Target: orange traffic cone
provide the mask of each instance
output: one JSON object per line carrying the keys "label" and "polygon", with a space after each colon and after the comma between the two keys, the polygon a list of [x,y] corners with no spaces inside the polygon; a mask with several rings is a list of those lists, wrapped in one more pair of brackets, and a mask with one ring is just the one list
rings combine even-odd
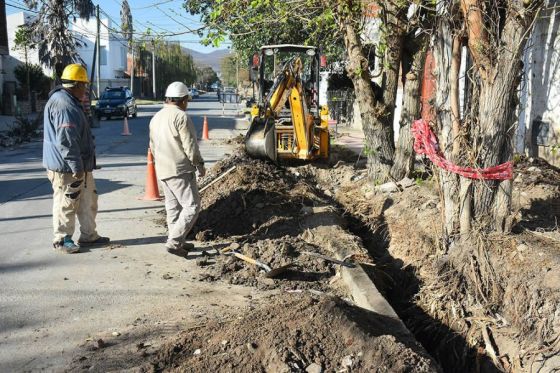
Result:
{"label": "orange traffic cone", "polygon": [[126,116],[124,117],[123,128],[123,133],[122,131],[121,135],[126,136],[132,135],[132,134],[129,130],[128,121]]}
{"label": "orange traffic cone", "polygon": [[209,140],[209,136],[208,123],[207,118],[208,117],[204,116],[203,126],[202,135],[202,139],[205,140]]}
{"label": "orange traffic cone", "polygon": [[145,194],[142,200],[150,200],[154,201],[157,200],[161,200],[161,198],[158,187],[154,162],[153,156],[150,148],[148,148],[147,161],[147,168],[146,185]]}

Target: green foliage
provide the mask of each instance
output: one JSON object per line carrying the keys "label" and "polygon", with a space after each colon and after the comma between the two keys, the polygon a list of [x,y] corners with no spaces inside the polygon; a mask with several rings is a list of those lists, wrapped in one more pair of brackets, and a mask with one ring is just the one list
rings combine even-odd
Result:
{"label": "green foliage", "polygon": [[329,54],[329,60],[339,60],[343,52],[343,45],[331,9],[325,6],[323,0],[301,0],[293,2],[262,0],[209,0],[205,1],[195,0],[189,0],[184,3],[184,7],[192,14],[200,15],[206,29],[203,35],[205,44],[218,46],[228,38],[232,43],[233,49],[240,53],[240,60],[245,61],[263,45],[288,43],[292,44],[315,45],[320,47]]}
{"label": "green foliage", "polygon": [[220,66],[221,68],[221,80],[223,85],[228,86],[237,86],[237,82],[239,79],[239,83],[249,80],[249,73],[247,68],[240,61],[238,66],[238,61],[236,55],[231,55],[222,59]]}
{"label": "green foliage", "polygon": [[32,38],[32,30],[26,25],[20,25],[17,29],[15,35],[14,42],[14,46],[12,49],[15,51],[23,51],[25,58],[25,63],[27,63],[27,57],[28,51],[35,48]]}
{"label": "green foliage", "polygon": [[38,49],[40,62],[45,65],[54,69],[56,76],[60,77],[65,66],[71,63],[81,62],[75,48],[83,44],[75,38],[69,26],[69,20],[78,17],[88,20],[94,14],[95,6],[91,0],[60,0],[54,1],[24,0],[25,3],[30,9],[38,11],[36,17],[30,26],[32,33],[32,38],[36,41],[36,45]]}
{"label": "green foliage", "polygon": [[29,73],[30,90],[37,92],[40,96],[45,97],[48,93],[50,89],[51,83],[51,79],[44,74],[42,69],[40,65],[34,64],[30,64],[26,65],[19,65],[14,68],[14,74],[18,82],[23,89],[23,90],[27,91],[27,73]]}
{"label": "green foliage", "polygon": [[172,82],[177,81],[181,81],[190,86],[196,82],[196,69],[191,56],[183,50],[179,43],[175,42],[167,42],[155,39],[150,43],[146,43],[141,46],[138,61],[138,68],[140,72],[145,71],[150,77],[152,74],[152,60],[154,50],[156,57],[156,79],[157,83],[158,97],[163,97],[163,93],[166,87]]}
{"label": "green foliage", "polygon": [[210,85],[218,81],[219,79],[215,71],[211,67],[207,66],[200,68],[196,68],[196,82],[198,86],[204,89],[208,89]]}
{"label": "green foliage", "polygon": [[221,77],[221,81],[224,86],[236,86],[236,64],[234,56],[225,56],[220,62]]}

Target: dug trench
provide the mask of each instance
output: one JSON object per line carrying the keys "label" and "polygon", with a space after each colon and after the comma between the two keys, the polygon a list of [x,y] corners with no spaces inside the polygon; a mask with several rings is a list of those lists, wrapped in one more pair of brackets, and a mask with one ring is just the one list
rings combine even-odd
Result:
{"label": "dug trench", "polygon": [[451,252],[444,251],[441,244],[440,203],[435,180],[409,180],[400,188],[373,187],[364,180],[356,181],[357,170],[351,158],[337,168],[323,169],[311,166],[299,167],[294,172],[322,187],[349,221],[349,230],[360,237],[376,265],[369,275],[417,339],[447,372],[548,372],[560,370],[560,231],[557,224],[560,213],[560,170],[539,159],[519,158],[516,163],[513,197],[514,226],[511,234],[476,234],[470,245],[458,246]]}
{"label": "dug trench", "polygon": [[[189,274],[199,273],[198,280],[217,287],[244,286],[254,289],[247,306],[209,312],[204,320],[192,320],[191,315],[178,315],[186,318],[183,329],[177,336],[153,343],[154,337],[142,337],[149,342],[131,343],[122,339],[114,345],[93,346],[93,351],[81,351],[70,370],[92,370],[130,369],[141,372],[168,371],[211,372],[228,371],[251,372],[318,372],[341,371],[370,372],[437,372],[441,369],[409,331],[369,280],[363,268],[373,264],[360,239],[347,230],[345,221],[328,196],[316,185],[291,170],[267,162],[251,159],[240,149],[232,155],[217,163],[200,182],[200,187],[209,186],[202,194],[202,208],[191,237],[197,248],[196,254],[177,259],[190,263]],[[269,278],[264,270],[233,255],[234,251],[258,260],[274,269],[285,268],[283,272]],[[349,279],[366,279],[370,289],[347,285]],[[163,225],[165,221],[163,212],[158,222]],[[236,166],[217,182],[219,176]]]}
{"label": "dug trench", "polygon": [[[485,372],[504,371],[509,372],[552,371],[560,368],[560,233],[557,223],[560,214],[560,170],[540,160],[521,158],[516,161],[513,200],[514,227],[511,234],[475,234],[470,246],[458,247],[452,252],[444,251],[441,244],[440,203],[436,180],[428,175],[424,180],[410,181],[404,187],[384,193],[366,181],[365,171],[353,154],[337,149],[330,165],[311,164],[268,170],[271,184],[263,189],[276,190],[271,186],[291,180],[289,190],[298,196],[295,205],[284,205],[287,210],[275,209],[270,216],[284,221],[278,234],[261,219],[259,213],[249,209],[240,221],[251,221],[257,224],[242,233],[251,232],[244,240],[268,239],[290,232],[305,238],[304,220],[285,218],[295,211],[308,211],[313,206],[326,206],[343,218],[340,223],[367,252],[368,260],[359,249],[354,253],[375,283],[416,338],[446,372]],[[326,245],[317,245],[320,234],[307,241],[319,250]],[[254,206],[261,208],[263,202],[256,200]],[[248,251],[259,256],[259,251]],[[348,245],[340,241],[339,247]]]}
{"label": "dug trench", "polygon": [[[217,164],[200,183],[203,187],[235,166],[230,173],[202,192],[202,210],[191,237],[203,251],[195,263],[204,270],[198,280],[249,286],[267,295],[256,300],[246,309],[224,311],[213,321],[188,328],[156,349],[139,355],[126,367],[141,371],[253,371],[288,372],[355,371],[364,372],[445,371],[449,372],[528,371],[551,371],[558,366],[558,335],[560,331],[559,284],[560,233],[549,217],[558,215],[559,171],[543,163],[525,161],[517,164],[516,195],[517,226],[511,235],[483,237],[475,249],[444,253],[439,244],[439,200],[433,181],[407,183],[406,188],[385,193],[376,190],[366,181],[363,163],[342,149],[335,148],[331,164],[312,164],[283,167],[248,158],[241,149]],[[338,259],[365,271],[392,306],[377,312],[360,307],[359,294],[347,285],[348,268],[316,256]],[[285,272],[268,279],[264,271],[229,254],[233,250],[259,260],[274,269],[289,265]],[[100,360],[104,352],[96,350]]]}
{"label": "dug trench", "polygon": [[[221,327],[208,335],[228,335],[242,351],[226,351],[217,344],[211,348],[216,350],[198,360],[188,353],[198,344],[192,342],[192,333],[183,338],[175,353],[164,355],[164,360],[156,363],[157,369],[165,369],[174,365],[204,370],[220,366],[225,370],[256,371],[397,371],[438,371],[439,367],[429,357],[395,315],[373,312],[354,306],[356,297],[342,279],[341,269],[333,261],[320,259],[316,255],[336,260],[345,259],[345,265],[368,267],[371,261],[360,239],[346,229],[346,223],[323,190],[291,170],[248,157],[241,148],[234,155],[218,163],[202,185],[235,166],[235,170],[202,194],[202,209],[191,236],[216,250],[216,256],[198,261],[208,270],[201,277],[206,281],[225,281],[231,284],[253,286],[261,290],[277,289],[279,293],[270,306],[261,306],[251,311],[252,317],[243,319],[253,333],[246,333],[240,325]],[[257,267],[225,253],[230,249],[259,260],[274,268],[290,267],[274,278],[264,277]],[[262,353],[247,357],[245,344],[250,351],[252,344],[262,346]],[[274,341],[270,341],[255,330],[262,330],[265,335],[272,335]],[[227,355],[224,359],[214,359],[217,354]]]}

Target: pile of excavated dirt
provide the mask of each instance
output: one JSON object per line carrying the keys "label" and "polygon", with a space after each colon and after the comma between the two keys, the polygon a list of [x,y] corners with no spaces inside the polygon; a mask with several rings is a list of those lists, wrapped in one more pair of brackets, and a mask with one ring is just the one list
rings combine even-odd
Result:
{"label": "pile of excavated dirt", "polygon": [[[213,179],[232,167],[236,167],[233,171],[202,192],[202,209],[193,231],[197,239],[203,241],[250,235],[253,240],[265,238],[277,238],[288,234],[301,233],[298,223],[298,217],[303,207],[326,202],[315,192],[313,187],[303,181],[299,181],[286,170],[264,161],[249,158],[242,149],[238,149],[233,155],[220,162],[212,169],[212,173],[207,179]],[[206,185],[206,179],[200,185]]]}
{"label": "pile of excavated dirt", "polygon": [[[281,168],[267,162],[251,159],[240,150],[216,165],[202,182],[202,187],[235,165],[234,170],[202,192],[202,211],[193,232],[195,238],[218,250],[232,245],[240,251],[275,268],[291,263],[298,264],[277,278],[269,279],[258,268],[230,256],[218,255],[201,264],[209,267],[204,280],[213,281],[219,279],[235,284],[244,284],[263,289],[280,288],[284,290],[313,289],[345,296],[341,288],[336,286],[336,267],[331,263],[302,255],[306,251],[332,256],[328,248],[338,237],[345,247],[366,247],[375,265],[367,268],[369,275],[416,337],[447,371],[529,371],[533,369],[549,370],[560,365],[558,354],[560,347],[560,233],[557,223],[560,213],[560,171],[542,161],[523,159],[516,164],[513,198],[516,226],[511,234],[480,236],[475,246],[449,253],[442,249],[440,203],[435,182],[429,180],[410,184],[403,191],[388,193],[373,192],[366,180],[363,164],[343,153],[336,153],[332,165],[310,164]],[[318,206],[327,206],[346,218],[355,237],[348,233],[341,224],[322,223],[319,219],[310,223],[306,216]],[[207,361],[200,357],[189,357],[186,361]]]}
{"label": "pile of excavated dirt", "polygon": [[[263,290],[278,288],[287,290],[302,289],[314,289],[346,297],[347,292],[338,280],[336,264],[309,254],[314,253],[332,258],[333,254],[324,245],[310,239],[310,229],[315,228],[309,222],[314,207],[328,204],[329,200],[319,189],[285,169],[265,161],[253,159],[247,156],[242,148],[238,148],[232,155],[217,163],[200,183],[201,187],[210,186],[201,193],[202,208],[190,237],[204,243],[207,256],[196,262],[206,269],[200,279],[204,281],[225,281],[231,284],[253,286]],[[231,255],[221,254],[222,250],[231,246],[242,254],[258,260],[273,269],[288,266],[285,270],[272,278],[267,278],[263,269]],[[347,241],[348,232],[334,227],[332,240]],[[221,179],[209,184],[228,171],[232,170]]]}
{"label": "pile of excavated dirt", "polygon": [[323,250],[302,240],[299,236],[287,236],[276,239],[266,239],[240,245],[236,243],[232,244],[238,251],[252,258],[256,258],[274,269],[285,267],[283,271],[272,278],[267,278],[264,271],[255,265],[249,264],[231,255],[224,254],[214,258],[215,262],[207,261],[207,272],[201,276],[203,280],[210,281],[221,279],[231,284],[253,286],[263,290],[278,288],[286,290],[305,289],[313,289],[345,296],[347,292],[336,284],[337,280],[335,265],[321,259],[304,254],[310,252],[324,254]]}
{"label": "pile of excavated dirt", "polygon": [[328,296],[316,296],[306,293],[270,297],[266,302],[240,316],[232,317],[229,322],[216,322],[185,332],[162,348],[146,362],[135,370],[141,372],[172,371],[207,372],[230,371],[265,372],[438,372],[437,366],[410,335],[394,334],[396,320],[347,304],[339,298]]}
{"label": "pile of excavated dirt", "polygon": [[[540,160],[523,159],[516,164],[513,197],[514,211],[517,223],[511,234],[495,234],[479,237],[476,247],[464,248],[452,253],[445,253],[441,247],[441,229],[440,202],[434,182],[428,181],[391,194],[374,193],[364,180],[359,180],[360,172],[350,165],[343,165],[337,169],[323,170],[307,166],[299,172],[312,182],[316,182],[331,192],[352,221],[351,230],[362,238],[376,264],[376,270],[371,275],[377,286],[385,295],[410,330],[446,371],[551,371],[560,367],[560,244],[560,232],[557,222],[560,217],[560,170]],[[346,181],[333,184],[333,179]]]}
{"label": "pile of excavated dirt", "polygon": [[[336,264],[312,254],[319,254],[331,259],[342,252],[356,261],[362,261],[365,252],[360,239],[346,230],[345,224],[329,195],[329,189],[320,187],[294,171],[248,157],[240,149],[212,168],[200,184],[209,187],[201,194],[202,209],[191,238],[196,237],[196,246],[204,252],[194,260],[205,269],[199,280],[228,282],[232,284],[252,286],[259,290],[272,290],[273,296],[252,298],[250,307],[243,312],[228,310],[212,315],[209,322],[187,326],[178,336],[157,347],[143,343],[130,347],[130,356],[118,368],[139,372],[182,371],[197,372],[238,371],[255,372],[437,372],[440,368],[398,320],[354,306]],[[75,359],[74,370],[117,366],[109,349],[98,346],[88,357]],[[273,269],[292,265],[275,278],[266,278],[264,270],[228,254],[232,249],[265,263]],[[221,179],[216,179],[235,166],[233,170]]]}

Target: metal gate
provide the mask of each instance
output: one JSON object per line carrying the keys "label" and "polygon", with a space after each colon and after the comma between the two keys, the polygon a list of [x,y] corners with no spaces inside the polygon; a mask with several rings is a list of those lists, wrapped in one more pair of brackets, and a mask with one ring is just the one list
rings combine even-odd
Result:
{"label": "metal gate", "polygon": [[353,118],[353,106],[355,98],[353,90],[349,89],[343,90],[335,90],[327,91],[327,103],[329,111],[330,118],[337,121],[338,125],[346,126],[350,126],[352,122]]}

